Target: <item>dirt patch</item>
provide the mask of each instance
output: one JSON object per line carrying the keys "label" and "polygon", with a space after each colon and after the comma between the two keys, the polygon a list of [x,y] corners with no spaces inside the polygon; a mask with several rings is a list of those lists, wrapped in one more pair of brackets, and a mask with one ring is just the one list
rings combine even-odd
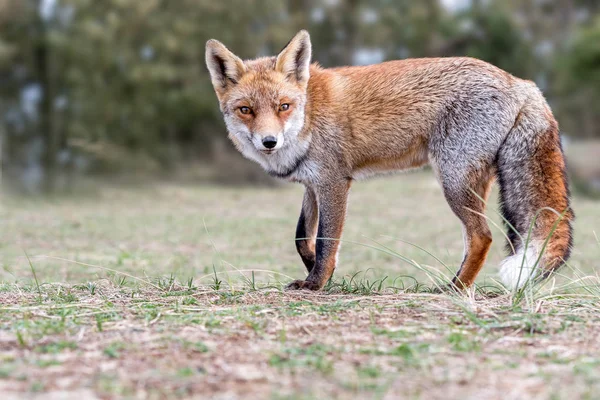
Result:
{"label": "dirt patch", "polygon": [[101,281],[92,293],[83,287],[47,286],[40,292],[30,289],[0,293],[0,359],[0,390],[4,395],[39,394],[59,396],[162,398],[186,397],[217,398],[457,398],[574,398],[590,396],[600,388],[599,328],[598,303],[595,299],[558,299],[541,301],[532,312],[516,309],[505,296],[493,298],[405,293],[362,296],[269,290],[249,291],[214,290],[207,288],[166,292],[153,289],[122,288]]}

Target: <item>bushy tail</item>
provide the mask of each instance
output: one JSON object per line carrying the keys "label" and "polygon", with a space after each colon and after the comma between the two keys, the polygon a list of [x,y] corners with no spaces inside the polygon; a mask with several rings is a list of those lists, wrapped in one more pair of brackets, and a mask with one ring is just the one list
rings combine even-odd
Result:
{"label": "bushy tail", "polygon": [[502,214],[508,223],[509,250],[511,255],[504,260],[500,267],[500,278],[510,288],[520,288],[531,277],[547,276],[561,266],[569,257],[572,244],[572,231],[571,222],[574,217],[569,201],[569,191],[564,156],[561,145],[558,126],[547,105],[540,94],[537,102],[527,104],[522,108],[513,127],[498,152],[497,167],[500,190]]}

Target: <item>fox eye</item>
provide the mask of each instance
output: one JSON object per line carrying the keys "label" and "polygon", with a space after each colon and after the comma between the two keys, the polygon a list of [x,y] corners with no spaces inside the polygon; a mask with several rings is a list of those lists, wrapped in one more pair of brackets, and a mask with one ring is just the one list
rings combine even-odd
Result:
{"label": "fox eye", "polygon": [[243,106],[239,108],[240,113],[245,115],[249,115],[252,112],[250,108],[245,106]]}
{"label": "fox eye", "polygon": [[290,106],[290,104],[286,103],[284,103],[279,106],[279,111],[285,111],[289,110]]}

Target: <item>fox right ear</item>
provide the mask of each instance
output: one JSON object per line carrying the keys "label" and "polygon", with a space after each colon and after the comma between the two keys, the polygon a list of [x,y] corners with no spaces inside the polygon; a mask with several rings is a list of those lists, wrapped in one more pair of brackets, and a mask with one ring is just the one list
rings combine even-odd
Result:
{"label": "fox right ear", "polygon": [[206,42],[206,62],[211,78],[213,86],[218,96],[222,95],[229,86],[236,84],[245,72],[245,67],[243,61],[226,48],[221,42],[212,39]]}

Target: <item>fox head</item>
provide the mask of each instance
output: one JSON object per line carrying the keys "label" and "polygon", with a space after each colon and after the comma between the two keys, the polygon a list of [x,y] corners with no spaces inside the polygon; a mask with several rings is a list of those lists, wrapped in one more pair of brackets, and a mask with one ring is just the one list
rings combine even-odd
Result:
{"label": "fox head", "polygon": [[230,138],[238,149],[247,157],[260,163],[267,169],[277,173],[286,168],[286,159],[297,157],[309,145],[298,138],[304,126],[305,109],[311,57],[311,44],[308,32],[300,31],[276,57],[268,57],[244,61],[235,55],[217,40],[211,39],[206,43],[206,61],[214,89],[218,98]]}

